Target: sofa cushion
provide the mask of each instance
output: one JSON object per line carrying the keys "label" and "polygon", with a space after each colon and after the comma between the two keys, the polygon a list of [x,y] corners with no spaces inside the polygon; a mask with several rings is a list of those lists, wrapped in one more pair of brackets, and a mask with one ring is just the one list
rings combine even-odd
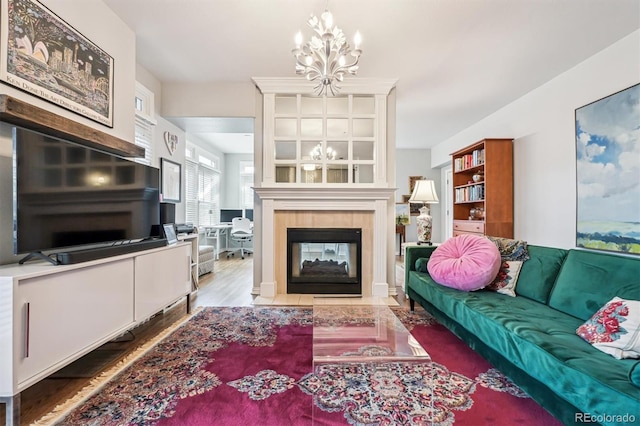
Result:
{"label": "sofa cushion", "polygon": [[418,258],[415,263],[415,271],[424,273],[428,272],[427,267],[428,262],[429,258]]}
{"label": "sofa cushion", "polygon": [[527,242],[522,240],[518,240],[500,237],[487,236],[487,238],[495,244],[499,250],[502,260],[513,261],[525,261],[529,259],[529,256],[527,246]]}
{"label": "sofa cushion", "polygon": [[640,362],[636,362],[630,370],[629,373],[629,380],[635,385],[640,388]]}
{"label": "sofa cushion", "polygon": [[625,300],[618,297],[614,297],[576,330],[577,334],[596,348],[619,359],[626,358],[640,358],[640,301]]}
{"label": "sofa cushion", "polygon": [[568,252],[567,250],[533,245],[528,245],[528,251],[530,258],[523,263],[518,279],[519,283],[516,289],[516,295],[526,297],[541,303],[547,303],[552,288],[554,284],[559,271]]}
{"label": "sofa cushion", "polygon": [[501,264],[500,254],[496,246],[490,241],[484,237],[470,234],[463,234],[449,239],[439,246],[436,249],[430,257],[427,266],[430,275],[439,284],[460,290],[471,291],[486,287],[496,276]]}
{"label": "sofa cushion", "polygon": [[518,278],[523,262],[523,261],[503,261],[501,263],[500,269],[496,277],[485,289],[507,295],[512,297],[516,296],[515,290]]}
{"label": "sofa cushion", "polygon": [[549,299],[549,306],[583,320],[587,320],[599,309],[615,296],[626,299],[638,300],[640,289],[640,258],[634,258],[616,255],[578,250],[570,250],[557,278]]}

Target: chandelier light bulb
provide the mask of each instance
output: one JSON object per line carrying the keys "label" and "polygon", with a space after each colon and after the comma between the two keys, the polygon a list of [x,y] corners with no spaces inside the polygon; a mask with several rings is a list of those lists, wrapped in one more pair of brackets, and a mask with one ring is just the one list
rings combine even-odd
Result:
{"label": "chandelier light bulb", "polygon": [[299,31],[295,36],[295,40],[296,48],[299,49],[302,44],[303,40],[303,37],[301,31]]}
{"label": "chandelier light bulb", "polygon": [[354,36],[354,45],[356,50],[360,48],[361,41],[361,36],[358,30]]}
{"label": "chandelier light bulb", "polygon": [[333,26],[333,17],[331,13],[327,10],[321,15],[321,19],[323,20],[325,28],[325,31],[329,32],[330,31],[332,26]]}

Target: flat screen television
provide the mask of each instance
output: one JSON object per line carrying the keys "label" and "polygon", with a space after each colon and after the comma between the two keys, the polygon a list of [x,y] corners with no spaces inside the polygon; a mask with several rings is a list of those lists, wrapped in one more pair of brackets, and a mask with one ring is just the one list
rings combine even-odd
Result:
{"label": "flat screen television", "polygon": [[133,242],[149,237],[153,225],[159,225],[159,169],[138,163],[84,146],[15,126],[13,133],[14,247],[14,254],[39,252],[79,246],[95,246],[112,242]]}

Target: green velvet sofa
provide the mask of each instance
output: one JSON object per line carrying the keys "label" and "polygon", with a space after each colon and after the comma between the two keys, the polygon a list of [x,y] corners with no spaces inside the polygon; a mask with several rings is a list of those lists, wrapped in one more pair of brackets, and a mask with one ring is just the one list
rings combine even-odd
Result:
{"label": "green velvet sofa", "polygon": [[528,245],[530,259],[524,262],[518,278],[515,297],[484,290],[465,292],[442,286],[434,282],[427,272],[416,272],[416,260],[430,257],[435,247],[425,246],[407,246],[405,254],[405,291],[413,311],[416,302],[508,377],[555,417],[566,424],[640,424],[640,359],[619,360],[594,348],[576,334],[576,329],[614,296],[629,299],[640,300],[640,259],[631,257],[573,249],[569,250]]}

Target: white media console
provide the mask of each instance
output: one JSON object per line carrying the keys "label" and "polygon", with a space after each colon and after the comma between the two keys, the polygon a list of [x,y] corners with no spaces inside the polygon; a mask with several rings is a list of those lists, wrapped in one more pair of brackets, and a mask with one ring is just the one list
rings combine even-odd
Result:
{"label": "white media console", "polygon": [[6,425],[19,424],[20,392],[103,344],[117,337],[175,302],[191,293],[192,246],[191,242],[180,242],[175,245],[163,247],[75,264],[54,266],[44,262],[20,265],[8,265],[0,267],[0,403],[6,403]]}

